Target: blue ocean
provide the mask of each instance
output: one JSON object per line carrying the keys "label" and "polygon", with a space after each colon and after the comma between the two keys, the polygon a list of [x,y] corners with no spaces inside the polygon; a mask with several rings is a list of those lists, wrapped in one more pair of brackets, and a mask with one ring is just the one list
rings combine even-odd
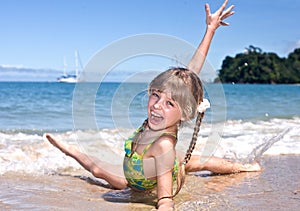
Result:
{"label": "blue ocean", "polygon": [[[65,156],[42,138],[44,133],[54,133],[59,139],[77,144],[81,149],[102,159],[112,162],[121,162],[123,153],[123,140],[137,127],[141,124],[146,117],[147,95],[147,83],[82,83],[74,84],[50,82],[0,82],[0,174],[10,171],[43,172],[55,171],[62,168],[79,168],[78,164],[72,160],[65,161]],[[211,102],[212,107],[206,114],[200,131],[199,144],[197,150],[201,151],[206,145],[207,140],[214,131],[218,132],[219,138],[211,152],[216,156],[242,158],[247,157],[255,147],[275,137],[276,141],[264,154],[269,155],[300,154],[300,85],[294,85],[207,84],[206,84],[205,83],[206,96]],[[182,128],[178,144],[185,151],[193,126],[192,122]],[[111,156],[115,156],[113,160]]]}

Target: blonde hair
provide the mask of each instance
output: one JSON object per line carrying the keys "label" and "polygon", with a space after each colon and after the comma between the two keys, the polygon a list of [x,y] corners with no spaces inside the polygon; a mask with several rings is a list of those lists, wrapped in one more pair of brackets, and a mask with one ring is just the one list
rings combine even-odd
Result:
{"label": "blonde hair", "polygon": [[160,74],[151,81],[148,91],[149,93],[153,90],[158,90],[162,92],[170,93],[173,100],[175,100],[179,105],[182,111],[182,116],[185,122],[186,121],[196,118],[197,117],[192,138],[190,144],[183,161],[180,165],[177,177],[177,188],[175,192],[172,197],[178,194],[184,183],[185,179],[185,165],[190,161],[191,155],[194,150],[204,113],[197,112],[197,108],[199,104],[203,101],[203,87],[201,81],[196,73],[185,68],[171,68]]}

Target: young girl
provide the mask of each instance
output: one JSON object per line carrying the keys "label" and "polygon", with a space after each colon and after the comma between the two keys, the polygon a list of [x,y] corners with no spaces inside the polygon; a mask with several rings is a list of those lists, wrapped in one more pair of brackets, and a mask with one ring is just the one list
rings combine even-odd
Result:
{"label": "young girl", "polygon": [[[228,24],[222,21],[235,13],[232,11],[233,5],[224,11],[228,0],[225,0],[222,6],[212,15],[208,4],[205,5],[206,11],[206,33],[187,68],[172,68],[160,74],[150,83],[148,91],[149,97],[147,109],[148,117],[144,122],[125,142],[125,156],[123,164],[123,168],[124,176],[119,176],[109,171],[102,165],[95,162],[92,158],[73,147],[67,145],[57,140],[50,134],[44,135],[50,142],[64,153],[78,161],[85,169],[91,172],[94,176],[105,180],[117,189],[122,189],[128,187],[138,191],[150,190],[157,187],[157,206],[158,210],[172,210],[174,207],[173,198],[180,190],[184,182],[185,172],[208,170],[217,173],[231,173],[245,171],[259,171],[261,167],[257,164],[249,164],[245,165],[237,163],[232,163],[221,158],[211,157],[204,164],[200,160],[200,156],[191,155],[195,145],[205,109],[209,107],[209,102],[203,99],[203,86],[198,76],[206,56],[215,31],[220,25],[227,26]],[[182,122],[194,119],[196,116],[196,123],[190,145],[186,153],[185,157],[181,158],[176,155],[175,148],[179,126]],[[177,191],[173,193],[173,181],[177,181]]]}

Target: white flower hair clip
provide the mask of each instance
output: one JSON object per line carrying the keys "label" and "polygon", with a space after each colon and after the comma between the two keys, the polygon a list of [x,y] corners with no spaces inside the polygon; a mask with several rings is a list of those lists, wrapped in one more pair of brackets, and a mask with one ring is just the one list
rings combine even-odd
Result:
{"label": "white flower hair clip", "polygon": [[197,110],[199,113],[203,113],[207,110],[206,109],[210,108],[210,103],[207,99],[203,99],[203,100],[199,105],[197,109]]}

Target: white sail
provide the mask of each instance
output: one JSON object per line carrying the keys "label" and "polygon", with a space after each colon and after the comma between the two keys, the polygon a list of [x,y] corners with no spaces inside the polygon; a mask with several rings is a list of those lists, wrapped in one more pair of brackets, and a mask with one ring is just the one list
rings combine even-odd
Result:
{"label": "white sail", "polygon": [[64,72],[62,76],[58,78],[57,79],[58,82],[71,83],[75,83],[79,82],[79,65],[78,58],[79,60],[78,52],[79,51],[75,50],[75,75],[69,74],[67,72],[67,65],[65,57],[64,60]]}

